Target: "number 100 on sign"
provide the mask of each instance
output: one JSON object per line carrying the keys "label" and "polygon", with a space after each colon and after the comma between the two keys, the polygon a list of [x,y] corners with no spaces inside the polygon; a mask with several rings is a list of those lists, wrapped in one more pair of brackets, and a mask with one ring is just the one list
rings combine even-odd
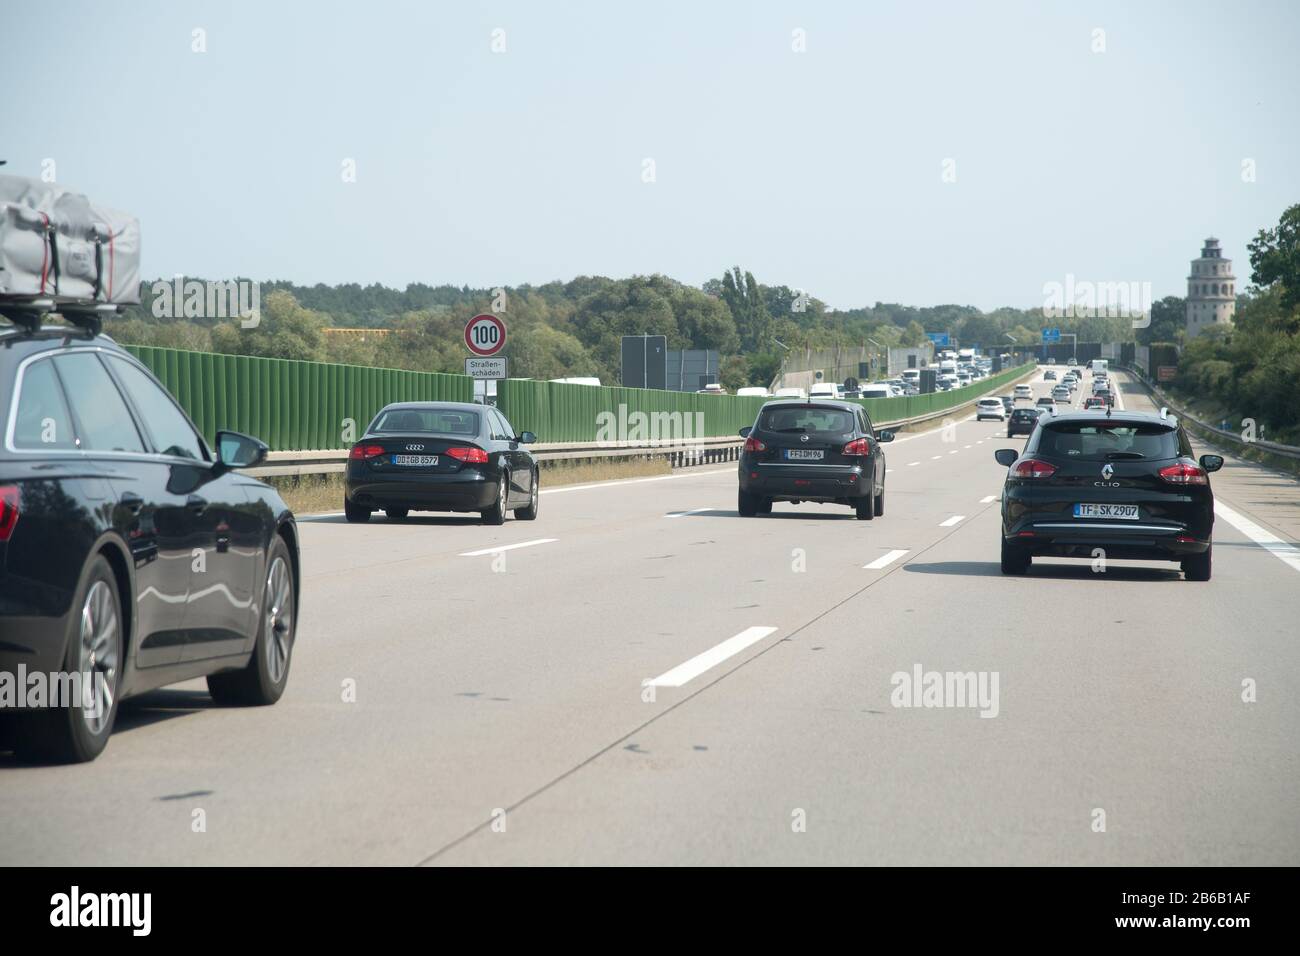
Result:
{"label": "number 100 on sign", "polygon": [[506,340],[506,325],[499,317],[489,314],[480,314],[471,319],[465,327],[465,342],[468,349],[476,355],[483,356],[495,355],[504,347]]}

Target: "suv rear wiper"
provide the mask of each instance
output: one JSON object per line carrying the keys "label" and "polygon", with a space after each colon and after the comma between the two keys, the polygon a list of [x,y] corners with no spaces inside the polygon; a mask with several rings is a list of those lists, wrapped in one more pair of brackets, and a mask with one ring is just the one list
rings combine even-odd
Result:
{"label": "suv rear wiper", "polygon": [[1110,452],[1105,455],[1108,460],[1138,460],[1147,458],[1144,454],[1133,452]]}
{"label": "suv rear wiper", "polygon": [[779,433],[803,433],[807,432],[807,429],[803,427],[795,427],[791,428],[773,429],[774,432]]}

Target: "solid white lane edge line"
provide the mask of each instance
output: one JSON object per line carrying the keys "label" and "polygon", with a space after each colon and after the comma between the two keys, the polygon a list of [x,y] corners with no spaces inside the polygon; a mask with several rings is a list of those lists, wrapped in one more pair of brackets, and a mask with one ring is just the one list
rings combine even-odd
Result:
{"label": "solid white lane edge line", "polygon": [[469,552],[462,553],[458,556],[479,556],[507,551],[556,541],[556,538],[543,538],[529,541],[506,545],[497,546]]}
{"label": "solid white lane edge line", "polygon": [[679,687],[776,631],[776,627],[756,626],[747,629],[651,680],[644,682],[643,686],[670,687]]}
{"label": "solid white lane edge line", "polygon": [[708,507],[700,507],[702,508],[697,508],[675,513],[669,513],[664,515],[665,518],[678,518],[694,514],[715,510],[715,509]]}
{"label": "solid white lane edge line", "polygon": [[1215,514],[1227,521],[1255,543],[1300,573],[1300,551],[1280,538],[1224,504],[1216,500],[1214,506]]}
{"label": "solid white lane edge line", "polygon": [[864,569],[877,570],[882,569],[891,563],[909,552],[907,549],[896,549],[887,552],[873,561],[863,566]]}
{"label": "solid white lane edge line", "polygon": [[955,515],[940,523],[940,527],[949,527],[955,525],[966,518],[964,515]]}

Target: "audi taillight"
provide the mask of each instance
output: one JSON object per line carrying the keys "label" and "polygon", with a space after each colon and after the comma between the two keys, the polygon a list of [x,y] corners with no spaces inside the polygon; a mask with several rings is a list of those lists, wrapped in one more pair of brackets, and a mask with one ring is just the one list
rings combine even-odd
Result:
{"label": "audi taillight", "polygon": [[377,445],[372,445],[358,444],[351,449],[349,457],[353,460],[364,460],[382,456],[386,453],[384,447]]}
{"label": "audi taillight", "polygon": [[1012,477],[1027,479],[1042,479],[1051,477],[1057,470],[1056,466],[1048,462],[1034,458],[1020,459],[1012,466],[1010,473]]}
{"label": "audi taillight", "polygon": [[752,436],[748,436],[745,441],[744,448],[744,452],[761,452],[767,450],[767,446],[760,440]]}
{"label": "audi taillight", "polygon": [[1185,485],[1208,485],[1208,478],[1206,472],[1196,463],[1180,461],[1172,465],[1159,469],[1158,474],[1161,479],[1169,483]]}
{"label": "audi taillight", "polygon": [[9,541],[20,514],[20,493],[18,485],[2,485],[0,489],[0,543]]}
{"label": "audi taillight", "polygon": [[871,454],[871,447],[868,438],[860,438],[852,441],[845,445],[842,454],[846,456],[867,456]]}
{"label": "audi taillight", "polygon": [[485,450],[475,447],[454,447],[446,450],[445,454],[464,463],[479,464],[484,464],[488,462],[488,456]]}

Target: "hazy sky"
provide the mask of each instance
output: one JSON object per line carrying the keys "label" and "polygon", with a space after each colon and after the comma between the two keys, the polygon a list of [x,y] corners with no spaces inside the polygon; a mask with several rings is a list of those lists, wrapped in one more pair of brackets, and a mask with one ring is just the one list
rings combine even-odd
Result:
{"label": "hazy sky", "polygon": [[[762,282],[803,288],[839,308],[883,302],[1037,306],[1049,280],[1152,281],[1155,296],[1184,293],[1186,271],[1204,236],[1217,234],[1246,286],[1246,242],[1300,196],[1300,2],[945,3],[465,2],[0,2],[5,49],[0,61],[0,154],[7,172],[35,176],[53,158],[59,181],[142,218],[146,273],[314,281],[492,285],[660,272],[697,285],[739,262]],[[206,53],[192,53],[194,29],[206,30]],[[955,160],[956,183],[942,182],[944,159]],[[356,182],[342,182],[344,159],[356,161]],[[1255,161],[1256,182],[1242,182],[1244,159]],[[504,30],[505,52],[492,52],[495,29]],[[645,159],[653,159],[656,182],[643,182]],[[804,31],[807,52],[794,52],[795,29]],[[1105,52],[1092,52],[1096,28],[1104,31]]]}

